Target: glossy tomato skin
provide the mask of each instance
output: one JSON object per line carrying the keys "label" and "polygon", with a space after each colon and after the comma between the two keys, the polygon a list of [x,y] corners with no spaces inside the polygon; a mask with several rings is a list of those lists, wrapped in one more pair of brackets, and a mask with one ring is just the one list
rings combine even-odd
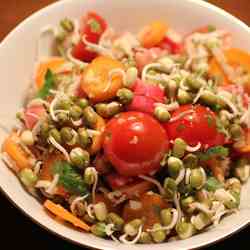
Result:
{"label": "glossy tomato skin", "polygon": [[[95,12],[88,12],[86,16],[83,17],[81,27],[82,25],[80,32],[81,36],[85,35],[86,40],[92,43],[98,43],[100,39],[101,36],[106,29],[107,28],[107,24],[105,20]],[[79,41],[79,43],[75,45],[72,52],[73,56],[78,59],[84,61],[89,62],[95,58],[97,54],[87,49],[85,44],[81,41]]]}
{"label": "glossy tomato skin", "polygon": [[185,111],[184,115],[175,121],[166,123],[165,122],[164,126],[169,136],[169,140],[174,140],[177,138],[181,138],[186,141],[189,145],[194,146],[201,142],[203,148],[207,148],[218,145],[222,145],[225,143],[225,139],[223,135],[218,132],[216,125],[216,117],[215,113],[211,111],[208,107],[206,107],[199,105],[183,105],[172,114],[172,119],[180,116]]}
{"label": "glossy tomato skin", "polygon": [[106,156],[120,175],[127,176],[137,176],[141,174],[150,174],[157,171],[160,167],[160,162],[165,152],[168,152],[169,144],[168,137],[166,132],[159,122],[147,114],[139,112],[125,112],[118,114],[120,115],[110,120],[106,127],[104,134],[104,151]]}

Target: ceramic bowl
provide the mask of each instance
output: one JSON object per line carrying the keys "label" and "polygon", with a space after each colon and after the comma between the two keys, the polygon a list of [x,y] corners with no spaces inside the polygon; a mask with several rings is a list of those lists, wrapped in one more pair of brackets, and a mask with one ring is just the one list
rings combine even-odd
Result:
{"label": "ceramic bowl", "polygon": [[[211,24],[230,31],[234,37],[234,46],[250,51],[250,31],[249,27],[234,17],[224,11],[205,2],[197,0],[119,0],[67,0],[57,2],[42,10],[34,14],[19,25],[8,35],[0,45],[0,59],[1,85],[0,98],[1,102],[0,109],[0,121],[7,126],[11,126],[16,111],[21,107],[24,94],[30,81],[34,66],[38,38],[41,28],[49,24],[56,25],[64,16],[78,18],[84,13],[89,10],[94,10],[98,12],[107,19],[108,23],[120,31],[125,30],[138,31],[140,27],[155,19],[163,19],[178,31],[182,33],[191,31],[196,28],[204,25]],[[98,238],[90,234],[82,232],[68,226],[61,224],[48,215],[38,201],[25,192],[14,174],[1,162],[0,165],[0,186],[2,190],[12,202],[35,222],[50,231],[66,239],[83,246],[87,246],[100,249],[111,250],[127,250],[129,246]],[[229,236],[247,225],[250,221],[250,182],[243,187],[241,206],[240,212],[223,219],[220,225],[205,232],[185,240],[154,245],[154,250],[194,249],[217,241]],[[151,250],[153,245],[131,245],[129,250]],[[1,129],[0,140],[1,144],[5,135]]]}

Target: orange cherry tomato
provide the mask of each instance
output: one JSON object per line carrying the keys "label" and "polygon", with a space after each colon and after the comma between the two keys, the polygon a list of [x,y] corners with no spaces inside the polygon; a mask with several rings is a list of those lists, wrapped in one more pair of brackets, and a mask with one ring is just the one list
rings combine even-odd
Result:
{"label": "orange cherry tomato", "polygon": [[90,99],[91,101],[95,102],[99,102],[108,100],[114,97],[116,93],[122,86],[122,76],[119,74],[115,74],[110,78],[109,74],[111,70],[118,69],[124,70],[125,69],[124,65],[120,62],[109,57],[103,56],[99,56],[90,63],[86,68],[83,74],[81,82],[81,87],[82,89]]}
{"label": "orange cherry tomato", "polygon": [[[228,64],[234,68],[241,66],[242,67],[250,73],[250,54],[240,49],[234,48],[225,51],[225,56],[228,63]],[[221,67],[218,63],[214,57],[210,62],[209,67],[209,75],[212,76],[218,76],[222,78],[223,82],[223,84],[231,84],[230,80],[229,80]],[[250,81],[246,83],[245,82],[244,87],[245,91],[249,94],[250,94]]]}
{"label": "orange cherry tomato", "polygon": [[142,29],[139,33],[139,40],[142,46],[146,48],[151,48],[158,45],[164,38],[167,30],[167,25],[163,22],[159,21],[155,21],[150,24]]}

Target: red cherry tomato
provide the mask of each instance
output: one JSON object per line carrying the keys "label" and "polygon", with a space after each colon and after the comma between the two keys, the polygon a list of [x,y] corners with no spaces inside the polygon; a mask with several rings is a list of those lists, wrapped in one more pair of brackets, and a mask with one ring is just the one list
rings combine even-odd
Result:
{"label": "red cherry tomato", "polygon": [[[86,36],[86,40],[92,43],[98,43],[101,36],[106,29],[107,27],[106,21],[104,19],[94,12],[88,12],[86,16],[85,15],[82,21],[82,27],[80,31],[81,35],[85,35]],[[73,49],[72,53],[75,58],[88,62],[92,60],[96,57],[96,53],[93,52],[87,49],[85,44],[81,41],[73,48]]]}
{"label": "red cherry tomato", "polygon": [[201,142],[203,148],[207,148],[212,146],[221,145],[225,143],[225,139],[223,135],[218,132],[216,125],[216,117],[215,113],[208,108],[200,105],[192,106],[194,105],[183,105],[172,114],[172,120],[176,117],[176,121],[165,123],[164,126],[169,136],[169,140],[173,140],[177,138],[181,138],[186,141],[190,145],[194,146]]}
{"label": "red cherry tomato", "polygon": [[26,109],[24,113],[24,117],[25,125],[28,129],[32,129],[35,125],[41,116],[42,116],[46,113],[45,108],[41,105],[34,105],[36,106],[32,106]]}
{"label": "red cherry tomato", "polygon": [[168,137],[164,129],[157,120],[146,114],[139,112],[125,112],[110,120],[104,133],[104,151],[106,156],[120,175],[127,176],[136,176],[142,174],[149,174],[157,171],[160,167],[160,162],[165,152],[168,151],[169,145]]}
{"label": "red cherry tomato", "polygon": [[115,173],[113,173],[106,176],[106,178],[110,187],[114,190],[116,190],[126,185],[134,182],[134,178],[120,175],[121,174]]}

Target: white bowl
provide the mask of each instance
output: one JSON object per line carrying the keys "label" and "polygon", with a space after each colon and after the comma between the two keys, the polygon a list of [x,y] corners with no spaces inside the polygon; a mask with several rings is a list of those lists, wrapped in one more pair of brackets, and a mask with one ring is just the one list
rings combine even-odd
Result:
{"label": "white bowl", "polygon": [[[234,17],[224,11],[205,2],[197,0],[119,0],[67,0],[60,1],[36,13],[27,19],[12,31],[0,45],[0,59],[1,87],[0,98],[1,102],[0,111],[0,115],[1,123],[12,126],[11,119],[22,103],[22,99],[29,82],[33,69],[36,56],[36,49],[39,32],[41,28],[48,24],[57,24],[60,19],[66,16],[79,18],[86,10],[95,10],[105,17],[112,26],[119,30],[128,30],[135,31],[152,20],[157,19],[165,19],[173,27],[182,33],[191,31],[196,28],[208,24],[213,24],[219,27],[229,30],[234,36],[234,46],[249,50],[250,52],[250,31],[249,27]],[[40,203],[24,191],[19,182],[12,172],[0,162],[0,186],[3,191],[15,205],[38,224],[62,237],[78,244],[100,249],[111,250],[119,249],[122,250],[127,250],[128,246],[116,243],[111,241],[98,238],[90,234],[87,234],[61,224],[49,216],[44,210]],[[244,186],[240,212],[224,219],[220,225],[213,229],[195,236],[189,239],[180,241],[153,245],[155,250],[191,249],[196,248],[212,243],[228,236],[250,223],[250,182]],[[133,245],[129,247],[132,250],[138,249],[151,250],[152,245]],[[0,144],[3,142],[4,134],[1,129],[0,140]]]}

